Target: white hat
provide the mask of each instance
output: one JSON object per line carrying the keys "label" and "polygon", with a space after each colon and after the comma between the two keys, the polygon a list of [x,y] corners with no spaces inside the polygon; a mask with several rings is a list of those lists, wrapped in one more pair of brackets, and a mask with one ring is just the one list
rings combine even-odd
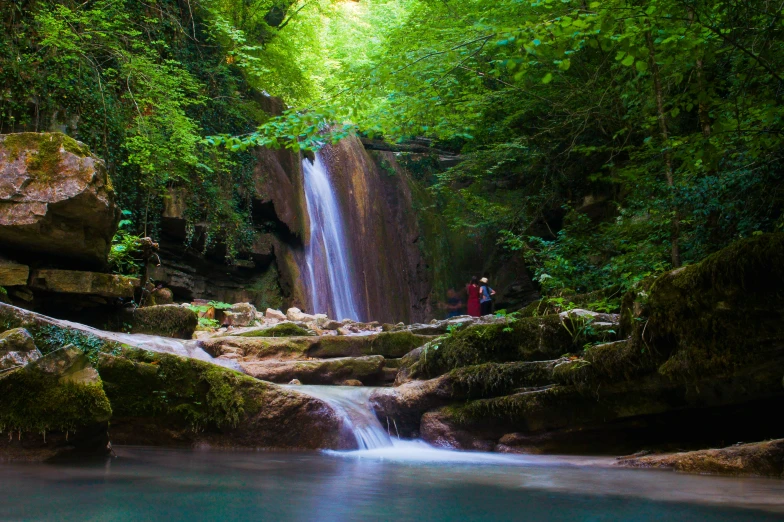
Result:
{"label": "white hat", "polygon": [[483,278],[479,281],[482,283],[488,283],[488,279],[487,278]]}

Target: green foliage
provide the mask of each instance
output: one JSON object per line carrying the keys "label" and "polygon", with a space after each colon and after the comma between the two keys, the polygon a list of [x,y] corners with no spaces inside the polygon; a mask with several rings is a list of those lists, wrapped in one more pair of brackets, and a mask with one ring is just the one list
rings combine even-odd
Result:
{"label": "green foliage", "polygon": [[216,329],[220,327],[219,321],[205,317],[198,317],[198,327],[205,329]]}
{"label": "green foliage", "polygon": [[[128,219],[122,219],[118,225],[118,229],[113,238],[108,258],[109,264],[114,273],[130,276],[139,276],[142,268],[141,249],[140,237],[127,231],[133,223]],[[131,215],[131,211],[123,210],[122,215],[126,217]]]}
{"label": "green foliage", "polygon": [[587,3],[578,0],[441,2],[368,0],[330,19],[330,55],[337,57],[340,69],[328,82],[337,86],[338,102],[363,132],[392,140],[425,135],[464,155],[461,164],[437,175],[432,190],[439,200],[438,213],[465,234],[494,239],[513,256],[524,256],[545,293],[554,296],[588,292],[612,285],[630,288],[644,278],[662,273],[679,262],[671,251],[679,246],[681,263],[692,263],[742,237],[783,227],[784,187],[782,180],[784,108],[780,102],[784,61],[784,32],[781,6],[757,0],[743,4],[708,1],[637,3],[620,0]]}
{"label": "green foliage", "polygon": [[24,326],[33,337],[36,347],[45,355],[68,345],[72,345],[86,354],[92,363],[96,362],[100,353],[117,353],[121,348],[120,343],[104,340],[91,334],[68,328],[41,323]]}
{"label": "green foliage", "polygon": [[[125,253],[131,248],[130,235],[157,235],[161,211],[171,194],[183,189],[186,194],[189,245],[224,256],[229,263],[252,238],[250,202],[254,189],[252,179],[255,160],[250,151],[236,153],[239,147],[215,148],[204,137],[217,134],[247,135],[275,115],[276,105],[263,92],[285,96],[291,104],[313,97],[319,91],[307,70],[318,53],[319,21],[326,1],[298,5],[294,1],[253,0],[211,0],[184,5],[172,0],[155,0],[151,3],[105,0],[87,2],[42,0],[0,0],[0,9],[5,14],[0,35],[0,83],[5,86],[0,99],[0,132],[59,130],[83,142],[106,163],[121,206],[131,211],[125,237],[117,237],[118,271],[131,273],[135,267]],[[33,160],[33,171],[46,175],[53,167],[41,153]],[[287,132],[269,139],[286,141],[290,132],[271,121],[268,132]]]}

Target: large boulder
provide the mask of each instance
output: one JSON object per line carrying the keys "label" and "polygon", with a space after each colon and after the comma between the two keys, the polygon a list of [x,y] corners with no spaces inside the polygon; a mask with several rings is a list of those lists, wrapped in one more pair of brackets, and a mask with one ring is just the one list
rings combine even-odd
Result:
{"label": "large boulder", "polygon": [[24,328],[16,328],[0,334],[0,371],[19,366],[24,366],[41,358],[41,353],[37,348],[31,335]]}
{"label": "large boulder", "polygon": [[[784,256],[784,233],[760,235],[740,241],[710,256],[700,263],[671,271],[654,280],[647,295],[639,295],[637,301],[643,321],[647,320],[643,341],[666,359],[659,369],[660,373],[678,379],[692,379],[711,374],[730,374],[740,367],[765,361],[784,352]],[[628,308],[625,315],[634,314]]]}
{"label": "large boulder", "polygon": [[256,308],[252,304],[246,303],[238,303],[231,306],[229,310],[223,312],[224,320],[224,325],[239,327],[245,327],[250,326],[256,322]]}
{"label": "large boulder", "polygon": [[118,355],[101,354],[97,367],[114,412],[111,429],[112,440],[119,444],[127,444],[270,448],[316,449],[322,448],[341,449],[354,447],[355,441],[347,435],[334,411],[322,401],[207,362],[133,349],[122,349]]}
{"label": "large boulder", "polygon": [[0,136],[0,244],[7,248],[35,252],[58,258],[64,257],[81,260],[95,266],[105,266],[111,241],[120,217],[120,211],[115,204],[115,196],[103,162],[91,154],[85,145],[59,133],[21,133]]}
{"label": "large boulder", "polygon": [[10,437],[0,437],[0,460],[44,460],[66,452],[80,451],[95,454],[108,454],[107,429],[112,410],[97,373],[83,353],[71,346],[55,351],[22,368],[0,373],[0,431],[15,434]]}
{"label": "large boulder", "polygon": [[198,323],[197,314],[189,308],[173,304],[171,305],[158,305],[127,310],[122,314],[123,326],[130,326],[130,333],[137,333],[155,335],[174,338],[191,339]]}

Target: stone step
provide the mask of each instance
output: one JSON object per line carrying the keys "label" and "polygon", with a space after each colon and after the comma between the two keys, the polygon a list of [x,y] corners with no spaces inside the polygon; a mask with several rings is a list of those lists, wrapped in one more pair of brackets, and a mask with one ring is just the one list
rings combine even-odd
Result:
{"label": "stone step", "polygon": [[398,369],[401,367],[403,359],[401,358],[385,358],[385,362],[384,364],[385,368],[391,368]]}
{"label": "stone step", "polygon": [[244,361],[239,363],[242,369],[250,375],[259,379],[277,383],[288,383],[294,379],[298,380],[303,384],[318,384],[337,385],[349,380],[357,380],[366,386],[380,383],[384,377],[384,358],[379,355],[370,356],[337,358],[322,360],[278,360]]}

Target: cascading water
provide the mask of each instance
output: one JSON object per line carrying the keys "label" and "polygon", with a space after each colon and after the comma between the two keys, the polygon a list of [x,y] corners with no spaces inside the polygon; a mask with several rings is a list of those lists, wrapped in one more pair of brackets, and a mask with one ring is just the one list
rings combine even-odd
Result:
{"label": "cascading water", "polygon": [[372,458],[397,461],[418,462],[492,463],[497,464],[521,464],[521,457],[498,454],[456,451],[434,447],[421,440],[402,440],[395,436],[396,429],[394,422],[388,427],[383,426],[376,416],[370,401],[371,395],[379,389],[370,387],[329,386],[319,385],[291,385],[286,388],[321,400],[329,405],[342,420],[344,428],[352,432],[357,442],[358,451],[330,451],[331,454],[349,457]]}
{"label": "cascading water", "polygon": [[305,250],[305,260],[309,283],[308,289],[314,313],[325,313],[339,320],[346,319],[361,320],[356,300],[348,245],[345,236],[345,227],[343,217],[326,168],[321,159],[320,154],[316,152],[314,161],[303,159],[304,182],[307,208],[310,219],[310,239]]}
{"label": "cascading water", "polygon": [[311,385],[307,386],[293,386],[289,388],[322,400],[331,406],[343,420],[345,428],[351,431],[355,437],[359,450],[369,450],[392,446],[392,439],[379,421],[370,405],[370,396],[374,388],[366,387],[322,386]]}

